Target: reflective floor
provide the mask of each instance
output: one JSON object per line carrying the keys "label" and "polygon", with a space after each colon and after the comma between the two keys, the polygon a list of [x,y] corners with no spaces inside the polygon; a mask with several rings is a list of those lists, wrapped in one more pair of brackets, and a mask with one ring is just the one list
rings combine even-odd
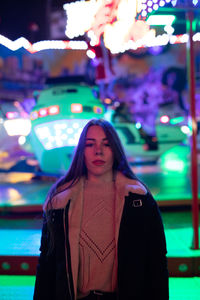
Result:
{"label": "reflective floor", "polygon": [[[0,300],[33,300],[33,293],[35,278],[34,276],[0,276]],[[190,278],[169,278],[169,284],[170,300],[200,300],[200,278],[196,277]]]}

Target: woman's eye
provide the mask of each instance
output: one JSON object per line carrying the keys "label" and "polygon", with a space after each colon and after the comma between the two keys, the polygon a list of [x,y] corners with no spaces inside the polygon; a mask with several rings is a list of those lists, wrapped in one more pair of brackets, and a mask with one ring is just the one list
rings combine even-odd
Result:
{"label": "woman's eye", "polygon": [[85,143],[85,147],[91,147],[95,144],[91,143],[87,143],[86,145]]}
{"label": "woman's eye", "polygon": [[104,146],[109,147],[110,147],[110,144],[109,143],[105,143]]}

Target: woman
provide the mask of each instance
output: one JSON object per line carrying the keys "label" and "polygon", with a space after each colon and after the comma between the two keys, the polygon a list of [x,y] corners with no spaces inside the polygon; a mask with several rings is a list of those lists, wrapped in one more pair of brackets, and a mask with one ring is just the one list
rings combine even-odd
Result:
{"label": "woman", "polygon": [[87,300],[91,299],[120,300],[130,299],[137,300],[163,300],[168,299],[168,276],[166,256],[166,247],[163,226],[157,204],[148,190],[135,176],[129,166],[118,136],[111,124],[104,120],[95,119],[88,122],[83,130],[70,168],[66,175],[53,186],[44,205],[44,218],[39,261],[37,271],[34,296],[35,300],[51,299],[58,300],[66,299],[71,300],[80,299]]}

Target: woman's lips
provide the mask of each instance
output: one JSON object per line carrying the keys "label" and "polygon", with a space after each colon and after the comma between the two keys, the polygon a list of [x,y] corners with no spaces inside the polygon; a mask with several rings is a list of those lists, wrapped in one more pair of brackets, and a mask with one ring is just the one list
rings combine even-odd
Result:
{"label": "woman's lips", "polygon": [[93,165],[100,166],[105,164],[105,161],[101,160],[96,160],[91,163],[95,164]]}

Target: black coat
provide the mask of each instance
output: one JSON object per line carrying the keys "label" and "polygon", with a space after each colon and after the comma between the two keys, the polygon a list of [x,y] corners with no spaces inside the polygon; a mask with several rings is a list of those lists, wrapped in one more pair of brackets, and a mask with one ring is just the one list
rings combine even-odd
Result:
{"label": "black coat", "polygon": [[[169,299],[168,288],[168,275],[166,253],[166,245],[164,231],[161,216],[156,202],[149,192],[145,195],[129,192],[125,199],[119,231],[118,246],[118,290],[117,292],[119,300],[165,300]],[[55,241],[53,251],[49,253],[50,234],[44,218],[39,261],[37,271],[34,295],[34,300],[42,300],[46,299],[51,300],[75,300],[71,264],[70,248],[68,234],[68,213],[70,205],[70,200],[65,207],[60,209],[54,209],[51,211],[52,219],[52,228],[55,233]]]}

